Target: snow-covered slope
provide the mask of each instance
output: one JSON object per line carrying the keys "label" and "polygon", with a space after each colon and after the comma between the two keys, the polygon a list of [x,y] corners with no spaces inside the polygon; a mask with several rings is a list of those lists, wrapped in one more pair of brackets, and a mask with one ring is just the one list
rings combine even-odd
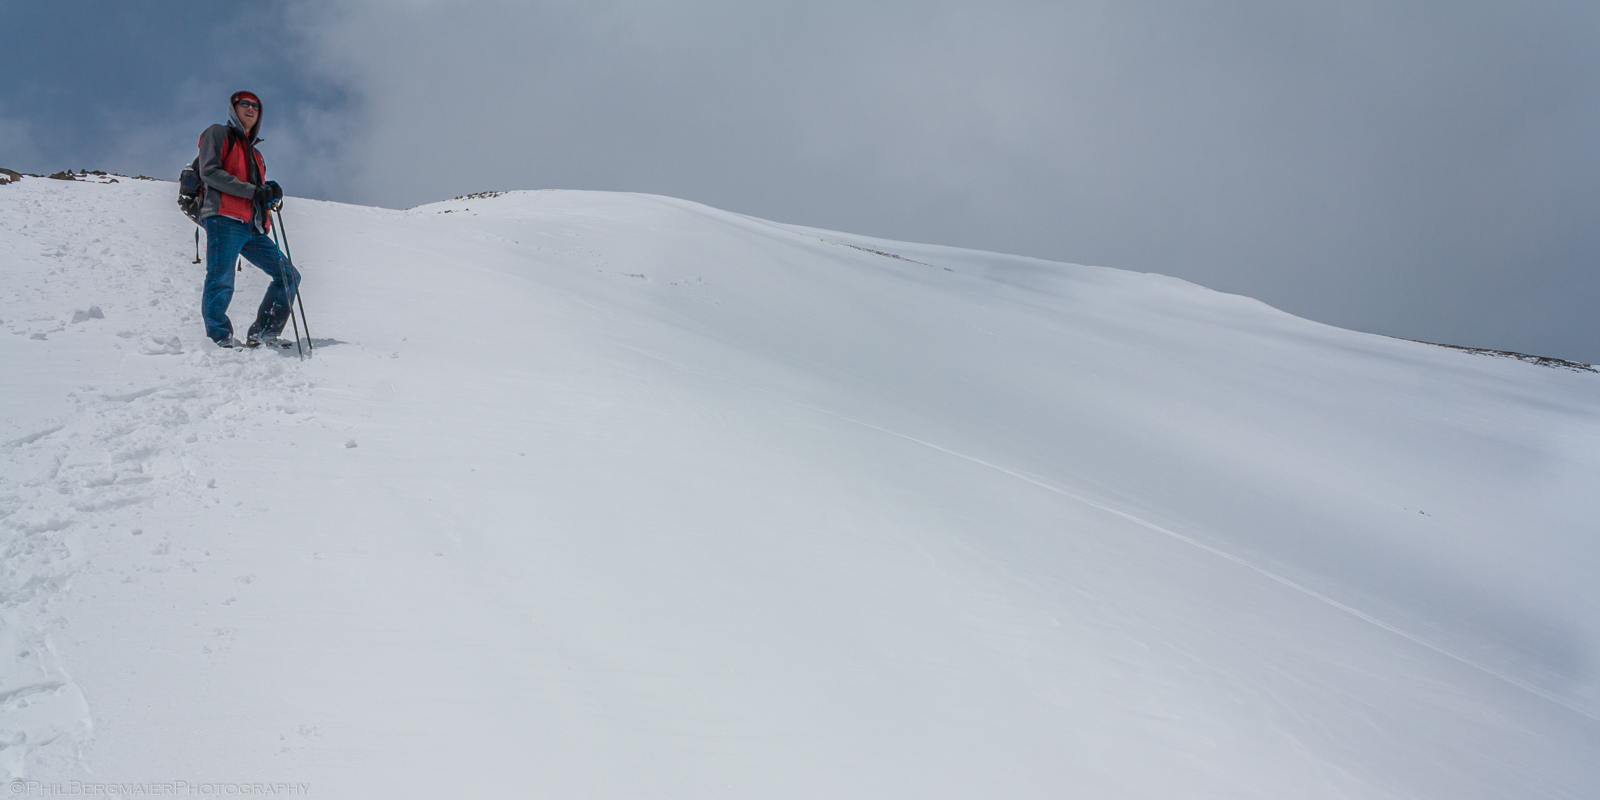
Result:
{"label": "snow-covered slope", "polygon": [[[394,211],[292,199],[285,211],[317,354],[217,351],[202,338],[192,235],[169,183],[26,180],[0,188],[0,544],[1,548],[0,771],[38,781],[304,782],[324,797],[1591,797],[1600,782],[1600,522],[1600,377],[1329,328],[1170,278],[796,228],[651,195],[525,191]],[[247,266],[233,305],[237,327],[247,325],[266,278]]]}

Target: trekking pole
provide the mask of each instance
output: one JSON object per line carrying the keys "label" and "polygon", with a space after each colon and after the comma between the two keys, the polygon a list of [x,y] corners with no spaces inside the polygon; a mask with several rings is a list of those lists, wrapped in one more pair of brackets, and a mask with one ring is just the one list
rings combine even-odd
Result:
{"label": "trekking pole", "polygon": [[[294,323],[297,353],[302,361],[305,357],[305,353],[300,344],[300,327],[294,316],[293,300],[289,299],[289,314],[290,322]],[[288,271],[284,268],[284,264],[280,261],[280,278],[284,284],[286,293],[292,290],[295,297],[298,297],[298,283],[291,284],[288,277]],[[273,239],[275,244],[280,244],[279,233],[281,226],[281,218],[279,226],[273,230]],[[286,249],[284,261],[288,262],[288,269],[293,270],[292,259],[288,258]],[[309,333],[306,340],[309,346]],[[286,243],[286,236],[281,242]]]}
{"label": "trekking pole", "polygon": [[[307,350],[314,353],[314,347],[312,343],[309,328],[304,309],[302,296],[297,283],[293,302],[298,303],[300,318],[300,327],[305,328],[306,344]],[[291,267],[293,267],[292,255],[289,251],[286,229],[283,223],[280,205],[275,209],[278,223],[277,228],[282,237],[282,244],[285,255],[289,262]],[[290,314],[293,319],[294,308],[291,304]]]}

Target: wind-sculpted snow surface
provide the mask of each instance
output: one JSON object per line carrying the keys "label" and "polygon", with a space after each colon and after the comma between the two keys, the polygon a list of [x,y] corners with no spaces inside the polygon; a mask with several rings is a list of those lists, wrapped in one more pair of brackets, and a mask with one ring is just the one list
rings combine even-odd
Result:
{"label": "wind-sculpted snow surface", "polygon": [[[290,199],[284,215],[304,281],[317,355],[212,349],[201,334],[192,233],[167,183],[96,184],[27,178],[0,188],[0,342],[8,379],[0,403],[0,771],[38,781],[298,783],[328,797],[1587,797],[1600,782],[1600,593],[1593,587],[1600,499],[1600,377],[1330,328],[1172,279],[773,224],[663,197],[579,192],[481,193],[401,212]],[[247,325],[266,279],[247,267],[234,302],[235,326]]]}

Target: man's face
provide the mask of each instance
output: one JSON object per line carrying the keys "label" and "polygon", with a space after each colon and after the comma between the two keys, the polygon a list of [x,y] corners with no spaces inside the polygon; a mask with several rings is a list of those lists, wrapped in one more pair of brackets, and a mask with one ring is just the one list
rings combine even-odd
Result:
{"label": "man's face", "polygon": [[241,98],[234,106],[237,117],[245,126],[247,130],[254,127],[260,115],[260,109],[256,101],[245,98]]}

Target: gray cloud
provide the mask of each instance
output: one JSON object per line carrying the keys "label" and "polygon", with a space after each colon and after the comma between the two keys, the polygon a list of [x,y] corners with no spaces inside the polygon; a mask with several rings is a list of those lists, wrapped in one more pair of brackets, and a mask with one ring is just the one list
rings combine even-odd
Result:
{"label": "gray cloud", "polygon": [[175,178],[181,165],[193,158],[201,129],[226,117],[226,97],[236,89],[249,87],[270,99],[269,154],[275,174],[292,175],[301,191],[330,195],[348,186],[342,153],[350,138],[342,126],[357,106],[342,88],[303,68],[310,60],[301,40],[289,32],[291,18],[302,19],[293,6],[266,3],[198,5],[180,0],[150,0],[124,4],[16,3],[0,5],[0,28],[6,38],[0,59],[0,165],[36,173],[86,167]]}

